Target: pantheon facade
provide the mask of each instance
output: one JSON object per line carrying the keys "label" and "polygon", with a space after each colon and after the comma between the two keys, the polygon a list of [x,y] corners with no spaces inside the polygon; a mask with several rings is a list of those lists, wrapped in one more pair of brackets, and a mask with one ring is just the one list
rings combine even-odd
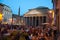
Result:
{"label": "pantheon facade", "polygon": [[49,10],[47,7],[39,7],[37,8],[31,9],[27,12],[25,13],[23,17],[24,17],[24,19],[25,25],[30,26],[40,26],[44,24],[44,23],[48,23],[48,18],[47,14]]}

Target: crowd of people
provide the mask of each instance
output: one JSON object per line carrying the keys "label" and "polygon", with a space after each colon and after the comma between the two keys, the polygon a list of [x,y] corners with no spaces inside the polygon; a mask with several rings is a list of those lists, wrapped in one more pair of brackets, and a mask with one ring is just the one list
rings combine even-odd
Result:
{"label": "crowd of people", "polygon": [[5,24],[7,25],[2,24],[4,25],[0,24],[0,40],[57,40],[57,38],[56,37],[58,32],[57,31],[57,27],[56,29],[55,25],[52,27],[48,26],[44,28],[45,27],[38,26],[40,27],[28,26],[21,26],[15,25],[11,25]]}

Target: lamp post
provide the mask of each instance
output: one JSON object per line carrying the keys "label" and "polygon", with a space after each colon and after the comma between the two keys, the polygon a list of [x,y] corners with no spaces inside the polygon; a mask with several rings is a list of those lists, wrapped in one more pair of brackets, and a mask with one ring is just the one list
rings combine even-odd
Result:
{"label": "lamp post", "polygon": [[48,13],[49,22],[52,27],[54,24],[54,10],[50,10]]}

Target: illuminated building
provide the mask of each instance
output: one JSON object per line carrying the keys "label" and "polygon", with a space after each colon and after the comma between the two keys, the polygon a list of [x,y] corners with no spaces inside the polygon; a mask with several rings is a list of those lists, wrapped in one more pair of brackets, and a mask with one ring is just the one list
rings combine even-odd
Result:
{"label": "illuminated building", "polygon": [[[48,23],[49,22],[48,18],[48,14],[50,9],[49,9],[46,7],[39,7],[37,8],[31,9],[27,12],[24,14],[24,17],[25,25],[30,26],[40,26],[44,23]],[[45,25],[44,24],[44,26],[45,26]]]}
{"label": "illuminated building", "polygon": [[10,19],[12,19],[12,12],[9,6],[8,6],[4,4],[0,3],[0,13],[3,15],[2,24],[11,24]]}

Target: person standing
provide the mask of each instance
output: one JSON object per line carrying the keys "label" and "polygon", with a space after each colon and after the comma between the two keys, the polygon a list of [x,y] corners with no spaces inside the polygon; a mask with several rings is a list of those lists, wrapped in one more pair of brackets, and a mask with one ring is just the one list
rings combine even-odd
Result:
{"label": "person standing", "polygon": [[57,40],[57,35],[58,31],[57,33],[57,28],[54,24],[53,26],[52,30],[53,28],[54,40]]}

